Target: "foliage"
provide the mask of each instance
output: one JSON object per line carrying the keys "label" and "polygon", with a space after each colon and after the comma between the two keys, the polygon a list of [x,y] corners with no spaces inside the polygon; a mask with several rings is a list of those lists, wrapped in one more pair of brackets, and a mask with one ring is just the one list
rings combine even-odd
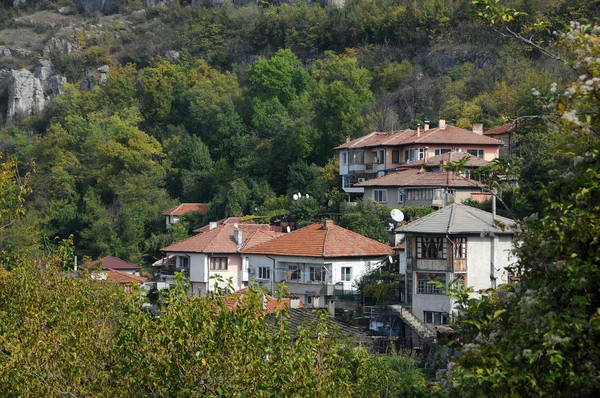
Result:
{"label": "foliage", "polygon": [[[323,320],[292,334],[290,330],[286,310],[268,316],[262,309],[263,291],[249,288],[242,299],[221,295],[222,289],[206,297],[191,298],[187,296],[186,281],[180,274],[177,280],[181,289],[172,289],[165,305],[155,318],[142,310],[139,291],[128,293],[117,284],[94,280],[83,272],[80,278],[62,276],[55,263],[59,258],[51,258],[46,269],[38,269],[38,264],[22,263],[11,272],[0,270],[0,392],[5,396],[25,395],[48,396],[60,395],[115,396],[127,391],[130,396],[168,395],[257,396],[320,396],[393,397],[401,393],[424,394],[424,381],[413,361],[401,355],[384,360],[372,357],[363,349],[342,338]],[[232,310],[226,303],[239,299],[238,305]]]}
{"label": "foliage", "polygon": [[388,243],[390,239],[388,229],[388,224],[391,220],[388,208],[371,200],[360,200],[354,205],[344,205],[342,208],[342,215],[339,224],[343,227],[383,243]]}
{"label": "foliage", "polygon": [[493,396],[502,390],[502,395],[521,396],[525,395],[556,396],[592,395],[599,389],[598,364],[600,335],[598,283],[600,279],[598,264],[598,233],[600,178],[600,141],[598,137],[598,65],[595,57],[600,53],[597,27],[574,24],[572,29],[564,34],[560,43],[569,50],[572,65],[581,71],[583,77],[547,98],[551,113],[546,119],[548,134],[553,137],[552,153],[564,167],[546,184],[539,184],[540,195],[544,198],[544,211],[540,217],[533,217],[525,222],[517,251],[519,262],[510,272],[520,276],[520,282],[506,286],[477,300],[460,291],[456,294],[462,313],[458,324],[460,336],[459,354],[449,366],[447,380],[455,396]]}
{"label": "foliage", "polygon": [[399,272],[399,265],[396,260],[391,262],[386,258],[380,266],[370,270],[364,275],[360,279],[356,284],[357,289],[362,298],[361,302],[366,305],[374,305],[385,306],[399,302],[399,292],[403,290],[403,284],[401,284],[401,279],[402,275]]}

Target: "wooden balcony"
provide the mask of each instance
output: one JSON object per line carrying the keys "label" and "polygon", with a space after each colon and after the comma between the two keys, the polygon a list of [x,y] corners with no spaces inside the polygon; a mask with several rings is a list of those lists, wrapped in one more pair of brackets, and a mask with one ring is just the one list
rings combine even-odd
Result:
{"label": "wooden balcony", "polygon": [[415,269],[418,271],[441,271],[448,272],[452,271],[450,261],[447,259],[416,259],[416,265]]}
{"label": "wooden balcony", "polygon": [[454,272],[467,272],[467,260],[463,258],[455,258],[454,261]]}

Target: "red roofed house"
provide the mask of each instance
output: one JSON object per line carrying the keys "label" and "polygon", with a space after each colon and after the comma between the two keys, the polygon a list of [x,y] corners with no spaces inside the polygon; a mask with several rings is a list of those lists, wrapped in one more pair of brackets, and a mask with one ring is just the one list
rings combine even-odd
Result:
{"label": "red roofed house", "polygon": [[116,270],[130,275],[139,276],[140,267],[136,265],[115,257],[108,256],[92,262],[92,266],[100,266],[104,270]]}
{"label": "red roofed house", "polygon": [[214,288],[214,281],[209,278],[217,274],[225,280],[231,278],[233,290],[238,290],[246,286],[248,282],[247,266],[240,253],[241,249],[266,242],[281,235],[281,233],[271,231],[269,224],[232,224],[224,221],[210,223],[207,229],[203,228],[194,236],[161,249],[169,257],[175,258],[175,266],[164,267],[161,273],[161,279],[169,285],[173,282],[175,272],[184,271],[189,275],[192,286],[192,295],[199,296]]}
{"label": "red roofed house", "polygon": [[485,136],[493,138],[499,140],[503,145],[500,149],[499,156],[504,157],[512,153],[515,147],[514,140],[511,135],[516,132],[517,128],[517,121],[513,121],[503,125],[486,131],[483,133]]}
{"label": "red roofed house", "polygon": [[408,164],[444,154],[451,151],[467,153],[487,161],[491,161],[499,156],[499,149],[502,144],[499,140],[483,135],[483,127],[480,123],[473,125],[473,131],[467,130],[446,124],[445,120],[440,120],[437,128],[430,128],[426,123],[424,129],[395,131],[391,132],[374,132],[368,135],[345,143],[335,148],[339,151],[340,159],[340,174],[342,178],[342,186],[345,192],[352,193],[363,193],[365,189],[354,184],[394,172],[397,168]]}
{"label": "red roofed house", "polygon": [[166,227],[169,228],[173,224],[179,221],[182,216],[187,213],[192,211],[199,212],[202,214],[206,214],[207,210],[207,204],[199,203],[183,203],[178,206],[163,213],[166,219]]}
{"label": "red roofed house", "polygon": [[482,200],[487,198],[487,194],[483,193],[483,185],[478,182],[447,171],[428,172],[423,169],[406,168],[401,171],[355,184],[356,187],[364,188],[364,200],[369,198],[393,208],[404,206],[427,206],[442,207],[455,202],[459,203],[466,199]]}
{"label": "red roofed house", "polygon": [[276,288],[278,283],[285,282],[291,295],[296,296],[308,307],[328,308],[332,312],[335,305],[334,290],[343,288],[345,292],[353,290],[353,282],[365,274],[370,266],[375,266],[393,252],[391,247],[336,225],[329,220],[319,224],[313,224],[264,243],[242,249],[243,255],[247,258],[250,276],[257,284],[267,287],[272,293]]}

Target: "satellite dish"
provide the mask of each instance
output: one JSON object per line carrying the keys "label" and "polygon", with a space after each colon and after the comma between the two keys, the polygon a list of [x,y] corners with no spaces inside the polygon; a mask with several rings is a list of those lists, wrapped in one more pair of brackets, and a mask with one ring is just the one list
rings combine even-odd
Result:
{"label": "satellite dish", "polygon": [[299,199],[298,194],[293,194],[293,198],[294,200],[298,200]]}
{"label": "satellite dish", "polygon": [[393,263],[393,259],[392,256],[388,256],[389,262],[392,263]]}
{"label": "satellite dish", "polygon": [[287,226],[286,229],[287,233],[290,233],[291,231],[291,230],[290,226]]}
{"label": "satellite dish", "polygon": [[397,209],[392,209],[390,213],[391,218],[395,221],[397,222],[401,222],[404,220],[404,216],[403,212]]}
{"label": "satellite dish", "polygon": [[306,199],[309,199],[309,194],[306,194]]}
{"label": "satellite dish", "polygon": [[302,196],[303,195],[299,192],[298,191],[297,195],[300,199]]}

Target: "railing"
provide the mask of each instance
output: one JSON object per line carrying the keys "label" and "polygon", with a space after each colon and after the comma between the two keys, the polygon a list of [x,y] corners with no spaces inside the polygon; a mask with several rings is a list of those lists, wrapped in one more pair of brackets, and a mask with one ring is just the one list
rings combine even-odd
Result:
{"label": "railing", "polygon": [[463,258],[455,258],[454,261],[454,271],[457,272],[466,272],[467,270],[467,260]]}
{"label": "railing", "polygon": [[172,266],[163,266],[165,267],[161,267],[160,272],[163,275],[175,275],[175,273],[180,272],[184,272],[184,274],[189,276],[190,272],[189,273],[189,268],[185,267],[186,268],[179,268]]}
{"label": "railing", "polygon": [[423,271],[447,271],[447,272],[451,271],[451,265],[448,259],[424,259],[418,258],[420,259],[416,259],[416,270]]}
{"label": "railing", "polygon": [[286,285],[290,293],[290,294],[305,295],[319,295],[330,296],[334,294],[334,284],[326,284],[317,282],[313,283],[306,283],[287,281],[283,281]]}

